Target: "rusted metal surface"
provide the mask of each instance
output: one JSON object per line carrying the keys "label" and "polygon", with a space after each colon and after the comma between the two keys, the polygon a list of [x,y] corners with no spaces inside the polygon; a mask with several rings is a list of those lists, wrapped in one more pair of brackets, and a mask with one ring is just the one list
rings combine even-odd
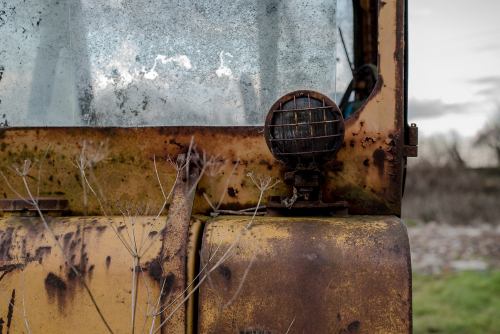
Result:
{"label": "rusted metal surface", "polygon": [[325,203],[321,201],[296,201],[292,206],[288,206],[281,202],[280,198],[275,197],[273,200],[269,200],[266,205],[267,212],[266,216],[326,216],[343,214],[348,214],[349,203],[345,201],[340,201],[332,203]]}
{"label": "rusted metal surface", "polygon": [[409,138],[408,145],[415,146],[419,145],[418,144],[418,128],[415,123],[412,123],[410,127],[408,129],[409,134]]}
{"label": "rusted metal surface", "polygon": [[[199,250],[201,246],[202,235],[204,230],[205,222],[210,218],[205,216],[197,216],[192,217],[189,229],[188,238],[186,244],[186,255],[187,259],[186,270],[186,287],[190,286],[187,291],[188,294],[192,292],[197,281],[196,277],[199,271]],[[192,334],[196,333],[197,318],[198,310],[198,300],[196,292],[188,299],[186,307],[186,334]],[[192,284],[194,280],[195,284]]]}
{"label": "rusted metal surface", "polygon": [[[71,270],[47,232],[39,218],[2,218],[0,222],[0,287],[9,298],[15,294],[14,306],[22,311],[23,293],[20,267],[24,265],[24,296],[28,321],[32,333],[92,333],[101,334],[107,331],[80,280]],[[106,320],[115,333],[131,333],[131,298],[133,261],[104,217],[89,217],[55,218],[47,217],[49,225],[64,250],[75,266],[83,270],[83,276]],[[158,240],[142,258],[140,264],[144,271],[146,281],[153,300],[159,297],[161,268],[156,265],[162,242]],[[10,333],[27,333],[24,320],[16,311],[9,313],[9,303],[0,295],[0,315],[4,320],[4,333],[9,331],[7,327],[7,314],[9,317]],[[151,240],[158,232],[161,224],[157,224],[149,235],[147,234],[154,217],[145,217],[136,227],[137,235]],[[148,296],[141,272],[136,275],[140,280],[138,294],[138,305],[146,311]],[[145,317],[139,311],[136,322],[136,332],[139,332]],[[126,235],[123,225],[117,218],[118,230],[122,237]],[[152,317],[148,317],[146,328],[150,329]],[[165,221],[166,217],[160,217],[160,221]]]}
{"label": "rusted metal surface", "polygon": [[[188,233],[190,225],[192,208],[195,195],[196,182],[200,173],[199,167],[195,164],[190,162],[190,168],[184,168],[173,189],[172,199],[169,210],[168,221],[166,228],[163,232],[161,256],[163,269],[162,282],[169,289],[165,289],[162,295],[162,305],[169,305],[185,290],[187,278],[187,273],[186,269],[187,261],[187,247]],[[173,304],[170,309],[162,313],[161,320],[164,321],[178,305],[182,305],[168,321],[161,331],[164,333],[184,333],[186,328],[186,304],[182,304],[183,296],[178,301]],[[191,156],[191,161],[198,160],[198,156]]]}
{"label": "rusted metal surface", "polygon": [[403,144],[404,140],[403,129],[403,74],[404,56],[403,52],[404,24],[404,1],[394,0],[392,1],[379,1],[378,33],[378,67],[379,73],[376,85],[365,105],[345,121],[346,131],[343,146],[334,160],[326,164],[327,178],[323,191],[324,201],[330,202],[343,193],[349,204],[351,214],[400,214],[401,204],[403,160]]}
{"label": "rusted metal surface", "polygon": [[[289,333],[381,333],[411,333],[412,324],[411,309],[411,282],[410,251],[406,228],[401,220],[393,216],[352,216],[340,218],[257,218],[248,232],[241,238],[236,250],[212,275],[213,289],[208,282],[202,285],[199,298],[199,333],[250,333],[257,330],[272,333],[285,333],[294,318],[295,320]],[[248,222],[249,218],[237,217],[220,217],[207,222],[201,253],[205,259],[221,243],[212,263],[216,262],[235,240]],[[221,304],[227,303],[237,290],[255,252],[256,256],[239,293],[230,306],[222,312],[219,324],[215,327],[218,311],[214,293]]]}
{"label": "rusted metal surface", "polygon": [[405,145],[404,148],[403,155],[406,157],[418,157],[418,146],[413,146]]}
{"label": "rusted metal surface", "polygon": [[[0,200],[0,211],[8,212],[27,211],[37,211],[34,205],[28,202],[29,198],[24,199],[22,198],[5,198]],[[42,198],[35,198],[41,211],[64,211],[69,210],[68,200],[63,198],[40,197]]]}
{"label": "rusted metal surface", "polygon": [[[1,130],[0,135],[0,163],[7,164],[24,157],[41,158],[47,145],[52,144],[41,175],[41,196],[56,196],[68,199],[73,214],[83,214],[82,193],[79,173],[68,161],[80,139],[84,138],[96,141],[109,139],[110,155],[94,169],[109,199],[125,199],[133,197],[139,200],[149,199],[158,204],[162,203],[162,196],[154,173],[153,157],[177,156],[181,147],[188,146],[192,135],[200,150],[205,149],[213,154],[219,154],[235,162],[239,157],[241,162],[228,185],[228,191],[224,188],[228,172],[218,177],[214,190],[218,196],[227,191],[220,209],[236,210],[254,206],[258,198],[258,191],[245,175],[249,172],[268,173],[274,178],[281,178],[289,170],[275,159],[269,151],[262,133],[263,127],[154,127],[152,128],[20,128]],[[374,90],[365,105],[345,121],[345,135],[342,147],[335,158],[321,167],[326,174],[322,192],[324,202],[335,202],[343,196],[349,204],[350,214],[401,214],[403,155],[403,48],[404,2],[400,0],[379,2],[379,79]],[[203,177],[195,198],[193,209],[194,213],[208,213],[209,207],[201,194],[211,187],[208,178]],[[282,182],[267,193],[284,198],[291,196],[291,187]],[[15,196],[0,177],[0,196],[9,197]],[[97,202],[89,197],[89,214],[100,214]],[[3,169],[17,189],[22,189],[21,181]],[[169,176],[162,175],[162,180],[173,184],[173,170]],[[36,180],[30,179],[31,185],[36,187]]]}
{"label": "rusted metal surface", "polygon": [[[233,331],[235,327],[245,334],[253,330],[283,332],[297,316],[290,332],[327,333],[332,332],[403,333],[411,330],[411,308],[409,254],[406,232],[401,222],[393,216],[318,219],[260,218],[241,241],[235,253],[213,274],[217,292],[223,299],[236,289],[258,244],[257,257],[237,300],[222,316],[218,332]],[[247,173],[268,173],[273,178],[282,178],[291,171],[275,159],[267,148],[262,127],[191,127],[112,128],[20,128],[0,130],[0,164],[5,165],[27,158],[41,160],[47,147],[51,145],[40,177],[40,195],[67,199],[73,215],[84,212],[80,173],[69,161],[81,140],[109,141],[109,154],[93,171],[109,199],[164,202],[156,177],[153,156],[157,160],[162,182],[170,187],[174,181],[174,170],[165,175],[166,164],[161,158],[168,156],[176,157],[189,143],[193,135],[199,153],[205,150],[239,164],[226,190],[225,186],[230,167],[217,177],[215,185],[216,197],[227,191],[220,209],[238,210],[256,205],[260,192],[247,177]],[[344,142],[336,157],[324,165],[325,183],[321,188],[325,203],[347,202],[350,214],[400,215],[401,209],[401,187],[404,150],[403,135],[403,48],[404,2],[400,0],[379,1],[379,55],[378,59],[379,81],[365,105],[345,122]],[[0,219],[0,236],[1,286],[10,298],[16,290],[16,304],[20,297],[19,259],[30,259],[25,271],[27,314],[37,331],[51,333],[83,327],[86,333],[103,333],[105,329],[83,288],[70,274],[69,268],[37,219]],[[81,241],[79,235],[86,231],[84,258],[88,258],[85,277],[111,326],[121,332],[130,332],[130,304],[132,259],[102,218],[88,218],[88,227],[83,226],[83,219],[75,218],[50,221],[70,257],[80,258]],[[162,268],[160,254],[177,257],[175,270],[182,271],[179,253],[186,252],[185,218],[182,226],[172,226],[175,243],[155,244],[141,261],[153,294],[159,293]],[[214,249],[224,235],[221,253],[234,239],[247,221],[247,217],[234,220],[216,219],[207,227],[203,250]],[[212,331],[216,312],[211,291],[205,284],[200,297],[200,333]],[[203,177],[192,203],[194,213],[207,213],[209,208],[202,195],[210,186],[209,178]],[[266,196],[291,197],[291,187],[283,182],[267,192]],[[13,187],[24,195],[22,181],[2,167]],[[14,313],[10,332],[21,332],[24,327],[23,319]],[[0,177],[0,196],[6,198],[15,196]],[[89,214],[102,214],[95,199],[89,196]],[[146,305],[147,294],[143,287],[139,289],[139,305]],[[33,190],[37,186],[38,174],[27,180]],[[7,302],[0,305],[0,313],[9,314]],[[187,278],[179,279],[177,290]],[[157,234],[162,223],[152,231]]]}
{"label": "rusted metal surface", "polygon": [[418,157],[418,128],[415,123],[412,123],[410,127],[406,128],[408,129],[408,145],[405,145],[404,148],[403,155],[406,157]]}
{"label": "rusted metal surface", "polygon": [[[138,202],[150,200],[159,206],[163,201],[163,197],[156,177],[153,160],[155,155],[161,180],[168,190],[172,187],[176,171],[169,167],[162,158],[167,156],[176,157],[181,150],[188,147],[192,136],[200,154],[204,150],[211,154],[220,154],[234,164],[239,157],[241,162],[230,184],[221,209],[238,209],[252,206],[258,199],[258,191],[245,175],[252,170],[256,173],[269,173],[278,177],[283,166],[274,160],[266,145],[262,135],[263,127],[155,127],[149,128],[31,128],[3,130],[0,134],[0,164],[9,164],[23,158],[42,158],[48,144],[52,144],[43,166],[39,193],[43,196],[55,195],[68,199],[72,213],[76,215],[83,213],[83,198],[80,173],[69,161],[82,137],[97,142],[109,139],[109,156],[95,167],[94,172],[108,198],[112,201],[117,199],[124,200],[134,197]],[[196,197],[193,212],[205,212],[210,208],[201,194],[211,187],[207,176],[202,178]],[[21,179],[3,167],[2,169],[16,190],[22,191],[24,186]],[[225,181],[232,166],[228,166],[215,185],[215,194],[219,197],[224,189]],[[4,180],[0,176],[0,197],[13,197],[14,193],[10,191]],[[102,214],[97,202],[93,197],[89,195],[89,213],[96,215]],[[36,190],[36,180],[28,178],[29,185]],[[277,190],[285,195],[285,186],[281,185]]]}

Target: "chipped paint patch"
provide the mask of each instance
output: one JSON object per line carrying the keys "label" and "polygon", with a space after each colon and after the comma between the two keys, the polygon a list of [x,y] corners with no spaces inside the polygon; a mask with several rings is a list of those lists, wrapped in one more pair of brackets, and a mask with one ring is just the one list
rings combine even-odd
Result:
{"label": "chipped paint patch", "polygon": [[[147,79],[153,80],[159,76],[159,75],[155,70],[157,63],[158,60],[162,62],[164,64],[170,63],[174,63],[179,66],[184,67],[187,69],[191,69],[192,67],[190,60],[186,55],[181,55],[168,58],[167,59],[165,55],[158,55],[155,59],[153,68],[149,71],[144,74],[144,77]],[[145,72],[143,67],[143,69],[144,70],[140,72]]]}
{"label": "chipped paint patch", "polygon": [[218,77],[227,76],[232,76],[232,72],[231,69],[224,65],[224,61],[223,56],[224,54],[229,57],[233,58],[233,56],[227,52],[221,51],[220,54],[220,63],[221,63],[219,67],[216,71],[216,73]]}

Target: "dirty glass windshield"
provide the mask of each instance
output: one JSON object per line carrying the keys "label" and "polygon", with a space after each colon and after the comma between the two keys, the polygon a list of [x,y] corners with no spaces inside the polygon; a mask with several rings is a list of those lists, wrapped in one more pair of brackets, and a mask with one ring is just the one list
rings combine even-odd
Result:
{"label": "dirty glass windshield", "polygon": [[342,31],[342,35],[345,43],[345,49],[339,33],[337,36],[337,43],[336,82],[337,104],[339,104],[342,97],[352,79],[352,72],[349,63],[349,59],[352,63],[354,60],[354,24],[353,20],[354,16],[353,11],[353,0],[337,0],[337,28]]}
{"label": "dirty glass windshield", "polygon": [[0,3],[0,126],[157,126],[180,125],[261,125],[270,107],[279,96],[296,89],[314,89],[334,99],[335,92],[336,28],[336,0],[274,0],[140,1],[118,0],[7,0]]}

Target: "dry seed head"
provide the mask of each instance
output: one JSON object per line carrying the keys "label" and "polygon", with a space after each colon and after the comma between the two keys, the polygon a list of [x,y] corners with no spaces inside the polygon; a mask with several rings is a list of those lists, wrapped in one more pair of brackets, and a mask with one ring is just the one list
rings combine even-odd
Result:
{"label": "dry seed head", "polygon": [[207,151],[206,153],[204,149],[203,154],[202,164],[206,167],[205,171],[205,175],[209,176],[207,177],[213,178],[222,172],[227,165],[229,161],[224,158],[226,157],[219,157],[219,154],[218,154],[214,156],[209,156],[207,159]]}
{"label": "dry seed head", "polygon": [[166,161],[172,165],[177,172],[178,172],[185,168],[189,162],[189,161],[191,157],[187,158],[186,157],[185,155],[181,154],[179,154],[177,158],[173,159],[169,156],[166,159]]}
{"label": "dry seed head", "polygon": [[278,178],[273,184],[271,184],[272,180],[272,178],[267,174],[260,174],[255,177],[253,173],[254,172],[251,172],[246,174],[253,182],[261,192],[263,192],[273,187],[277,184],[281,182]]}
{"label": "dry seed head", "polygon": [[5,166],[14,173],[22,177],[24,177],[29,174],[29,173],[38,161],[38,158],[33,161],[29,158],[22,161],[22,165],[20,166],[17,164],[12,164],[12,168],[8,166]]}

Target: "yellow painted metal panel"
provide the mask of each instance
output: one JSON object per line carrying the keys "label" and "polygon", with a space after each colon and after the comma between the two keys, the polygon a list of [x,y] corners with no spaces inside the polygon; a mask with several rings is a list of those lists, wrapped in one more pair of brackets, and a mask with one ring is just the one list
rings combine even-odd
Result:
{"label": "yellow painted metal panel", "polygon": [[[24,297],[27,319],[32,333],[106,333],[106,329],[82,284],[69,268],[62,255],[38,218],[1,218],[0,223],[0,287],[9,300],[15,293],[14,304],[22,313],[23,307],[23,292],[20,265],[25,265],[24,274]],[[48,218],[50,226],[68,256],[76,266],[80,268],[83,248],[84,268],[84,278],[105,318],[115,333],[131,333],[132,258],[122,245],[104,217]],[[157,240],[140,262],[151,298],[159,298],[161,269],[155,260],[161,248],[161,241]],[[9,310],[9,302],[0,295],[0,317],[5,321],[3,325],[5,331],[10,323],[10,333],[27,333],[24,319],[18,312]],[[163,225],[166,217],[161,217],[151,234],[147,233],[153,218],[148,217],[136,227],[136,236],[138,241],[144,238],[150,241]],[[148,293],[140,270],[136,277],[139,281],[138,298],[138,305],[144,312],[148,312]],[[138,310],[135,330],[140,330],[146,317]],[[118,224],[119,233],[125,237],[126,232],[122,224]],[[149,330],[152,319],[150,315],[144,325]]]}
{"label": "yellow painted metal panel", "polygon": [[[285,333],[294,319],[290,333],[368,333],[393,334],[411,333],[411,270],[409,244],[406,228],[402,221],[393,216],[347,216],[340,218],[257,218],[251,227],[239,241],[233,254],[211,273],[211,282],[206,279],[200,289],[199,306],[199,333],[249,333],[256,331],[275,333]],[[202,250],[203,257],[208,259],[220,243],[221,247],[208,267],[213,266],[233,244],[251,218],[225,216],[211,220],[206,224]],[[223,310],[219,307],[226,304],[230,305]]]}

